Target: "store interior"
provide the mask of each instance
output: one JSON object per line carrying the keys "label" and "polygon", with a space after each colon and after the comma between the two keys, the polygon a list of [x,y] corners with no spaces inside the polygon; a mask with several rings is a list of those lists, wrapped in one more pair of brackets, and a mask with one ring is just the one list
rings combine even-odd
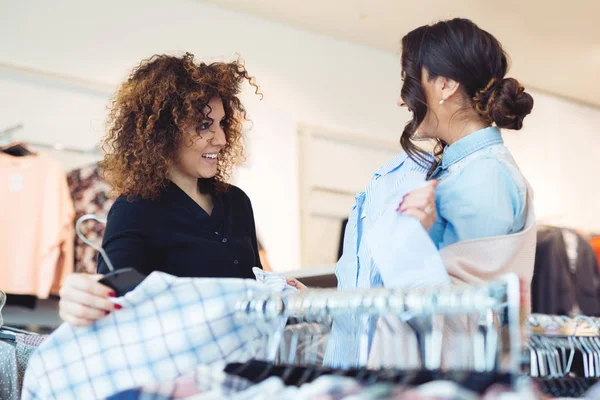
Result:
{"label": "store interior", "polygon": [[[345,224],[358,192],[362,192],[377,168],[402,151],[398,138],[412,114],[396,104],[401,89],[400,38],[416,26],[458,16],[468,18],[495,35],[511,58],[510,75],[518,78],[536,103],[522,130],[503,132],[503,139],[534,191],[538,239],[532,301],[534,314],[600,317],[600,185],[596,184],[600,137],[600,27],[597,23],[600,3],[588,0],[569,4],[557,1],[499,2],[425,0],[414,3],[385,0],[376,1],[178,0],[167,2],[148,0],[85,2],[70,0],[55,2],[13,2],[0,0],[0,147],[9,155],[42,154],[49,160],[35,168],[44,168],[47,179],[34,190],[31,214],[55,212],[46,251],[54,252],[54,276],[29,276],[40,272],[19,270],[20,254],[41,252],[39,243],[14,238],[27,230],[26,219],[16,220],[10,209],[3,210],[0,225],[3,276],[28,276],[36,282],[51,279],[52,287],[27,289],[0,282],[9,302],[2,308],[0,323],[48,335],[62,323],[58,310],[60,283],[71,271],[95,273],[98,252],[76,236],[76,219],[88,213],[105,219],[113,201],[96,165],[103,157],[101,146],[110,101],[119,84],[140,61],[156,54],[193,54],[201,61],[242,60],[260,88],[261,97],[247,84],[241,94],[250,122],[245,126],[247,159],[235,172],[230,181],[244,190],[252,201],[263,265],[286,277],[298,279],[309,287],[336,288],[335,265],[341,254]],[[87,222],[82,231],[88,239],[100,245],[104,228],[103,223]],[[8,187],[0,188],[1,197],[22,190],[24,173],[7,177]],[[44,202],[44,190],[64,193],[61,205]],[[543,271],[558,263],[552,273]]]}

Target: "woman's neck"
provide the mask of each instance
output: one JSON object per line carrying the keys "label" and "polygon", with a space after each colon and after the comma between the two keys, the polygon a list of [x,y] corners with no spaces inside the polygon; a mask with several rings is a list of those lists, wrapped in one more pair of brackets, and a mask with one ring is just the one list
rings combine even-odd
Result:
{"label": "woman's neck", "polygon": [[451,145],[461,139],[467,136],[472,133],[488,127],[489,125],[478,119],[474,119],[462,123],[458,123],[453,125],[450,125],[448,130],[445,134],[441,134],[438,138],[445,142],[446,144]]}
{"label": "woman's neck", "polygon": [[175,173],[170,172],[169,175],[169,179],[174,183],[182,190],[192,199],[197,199],[200,194],[198,188],[198,181],[196,178],[185,176]]}

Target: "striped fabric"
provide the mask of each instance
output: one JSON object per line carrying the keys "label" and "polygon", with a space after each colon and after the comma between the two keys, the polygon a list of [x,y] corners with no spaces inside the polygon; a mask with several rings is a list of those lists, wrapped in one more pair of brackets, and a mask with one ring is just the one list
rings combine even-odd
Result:
{"label": "striped fabric", "polygon": [[[346,230],[342,256],[336,266],[336,274],[338,281],[338,289],[343,290],[382,287],[383,281],[380,272],[364,239],[380,216],[385,213],[390,204],[397,206],[406,194],[424,184],[427,171],[409,158],[406,154],[401,153],[377,171],[365,190],[357,195],[355,204],[350,214]],[[349,316],[335,319],[324,362],[327,366],[347,368],[366,364],[366,359],[374,332],[375,321],[365,316]],[[392,237],[390,241],[381,244],[385,246],[394,246]],[[400,258],[398,264],[403,265]]]}

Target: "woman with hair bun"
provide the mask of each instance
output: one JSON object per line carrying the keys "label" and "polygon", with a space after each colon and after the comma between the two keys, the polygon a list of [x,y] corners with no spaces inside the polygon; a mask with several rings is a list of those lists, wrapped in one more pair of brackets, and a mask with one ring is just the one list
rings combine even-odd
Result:
{"label": "woman with hair bun", "polygon": [[[499,41],[469,20],[454,19],[416,28],[402,39],[402,72],[403,86],[398,104],[412,111],[412,120],[406,125],[400,140],[404,152],[378,170],[364,192],[358,195],[344,235],[343,253],[336,267],[339,290],[373,287],[408,287],[453,284],[476,284],[495,279],[508,273],[517,273],[522,281],[523,309],[529,309],[529,287],[532,280],[536,239],[535,218],[529,186],[503,141],[500,128],[517,130],[522,128],[524,118],[533,110],[533,99],[515,79],[507,77],[508,59]],[[336,318],[333,325],[324,364],[336,367],[358,366],[364,335],[369,334],[369,351],[390,339],[377,330],[373,319]],[[410,244],[415,232],[397,232],[390,229],[419,229],[408,221],[390,226],[387,199],[395,200],[409,189],[408,181],[416,188],[424,179],[429,183],[405,195],[397,209],[401,214],[416,218],[428,233],[435,247],[426,246],[427,238],[415,241],[422,249]],[[437,140],[433,154],[418,147],[415,140]],[[386,354],[369,353],[372,360],[386,359]],[[429,256],[436,247],[442,263]],[[387,238],[397,236],[400,243]]]}
{"label": "woman with hair bun", "polygon": [[[504,145],[499,128],[518,130],[522,128],[524,119],[533,109],[533,99],[515,79],[506,77],[508,66],[507,56],[496,38],[467,19],[454,19],[414,29],[402,39],[402,63],[403,85],[399,104],[408,108],[414,114],[401,136],[401,145],[413,160],[428,169],[428,178],[438,180],[436,195],[437,218],[429,234],[439,250],[461,241],[504,235],[521,231],[525,227],[527,208],[527,185],[510,152]],[[435,139],[437,143],[433,158],[413,144],[413,139]]]}

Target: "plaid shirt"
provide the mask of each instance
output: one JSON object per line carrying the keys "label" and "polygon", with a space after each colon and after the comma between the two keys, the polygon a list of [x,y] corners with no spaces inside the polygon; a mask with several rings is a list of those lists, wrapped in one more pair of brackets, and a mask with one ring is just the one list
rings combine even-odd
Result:
{"label": "plaid shirt", "polygon": [[270,289],[254,280],[232,279],[177,278],[161,272],[154,272],[133,291],[117,301],[124,307],[86,328],[77,328],[64,324],[45,340],[30,360],[25,376],[22,399],[88,399],[105,398],[125,390],[163,381],[173,380],[192,371],[199,365],[223,365],[228,362],[242,362],[252,358],[265,358],[266,341],[272,333],[284,328],[285,320],[261,324],[235,316],[236,302],[246,296],[266,292]]}

